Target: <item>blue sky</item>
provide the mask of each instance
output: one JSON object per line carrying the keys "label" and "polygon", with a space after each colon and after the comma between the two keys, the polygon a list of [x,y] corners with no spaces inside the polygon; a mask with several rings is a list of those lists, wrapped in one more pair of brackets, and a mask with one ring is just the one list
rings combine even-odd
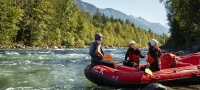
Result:
{"label": "blue sky", "polygon": [[97,7],[102,9],[107,8],[112,8],[116,10],[120,11],[128,15],[132,15],[136,17],[140,17],[139,16],[150,22],[160,23],[161,24],[167,27],[167,22],[166,11],[163,4],[158,2],[160,1],[158,0],[82,0],[83,2],[87,2],[96,6]]}

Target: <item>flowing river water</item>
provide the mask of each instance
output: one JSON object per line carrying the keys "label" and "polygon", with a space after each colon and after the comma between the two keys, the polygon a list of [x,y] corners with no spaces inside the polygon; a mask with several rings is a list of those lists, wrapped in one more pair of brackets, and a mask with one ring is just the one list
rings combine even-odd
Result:
{"label": "flowing river water", "polygon": [[[119,88],[117,89],[112,87],[98,86],[85,78],[84,73],[83,71],[86,65],[90,64],[90,57],[88,53],[88,49],[79,49],[76,48],[72,49],[54,49],[44,50],[40,49],[34,50],[0,50],[0,89],[3,90],[31,90],[35,89],[39,90],[43,89],[54,90],[95,90],[119,90]],[[114,59],[114,61],[120,61],[124,60],[124,54],[126,53],[126,49],[125,49],[119,48],[121,49],[104,49],[104,52],[112,55]],[[146,63],[145,59],[141,59],[140,63]],[[142,51],[143,55],[147,53],[147,51]]]}

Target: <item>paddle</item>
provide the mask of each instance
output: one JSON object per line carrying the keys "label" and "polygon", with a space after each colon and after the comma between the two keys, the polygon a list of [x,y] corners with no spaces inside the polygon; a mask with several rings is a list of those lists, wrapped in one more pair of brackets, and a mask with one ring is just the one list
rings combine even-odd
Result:
{"label": "paddle", "polygon": [[145,68],[145,73],[146,73],[152,76],[152,72],[149,68]]}
{"label": "paddle", "polygon": [[106,60],[115,60],[113,58],[110,54],[106,54],[102,57]]}
{"label": "paddle", "polygon": [[146,73],[152,76],[152,72],[149,68],[149,64],[150,65],[148,61],[147,62],[147,67],[145,69],[145,73]]}
{"label": "paddle", "polygon": [[114,64],[118,64],[123,62],[125,61],[120,61],[122,62],[114,62]]}

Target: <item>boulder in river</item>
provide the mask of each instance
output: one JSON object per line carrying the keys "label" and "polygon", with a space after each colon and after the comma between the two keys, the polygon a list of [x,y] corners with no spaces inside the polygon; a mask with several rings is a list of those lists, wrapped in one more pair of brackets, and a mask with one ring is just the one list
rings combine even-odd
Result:
{"label": "boulder in river", "polygon": [[167,87],[163,86],[162,84],[156,83],[152,83],[148,84],[147,86],[145,86],[144,90],[167,90]]}

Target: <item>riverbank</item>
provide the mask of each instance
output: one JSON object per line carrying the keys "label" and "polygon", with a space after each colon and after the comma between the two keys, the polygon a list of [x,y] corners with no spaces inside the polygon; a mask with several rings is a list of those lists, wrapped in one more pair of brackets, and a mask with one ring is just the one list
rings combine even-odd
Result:
{"label": "riverbank", "polygon": [[[79,47],[80,46],[75,47],[77,46],[30,46],[18,44],[14,45],[10,45],[6,46],[4,45],[0,45],[0,49],[30,49],[28,50],[32,49],[30,50],[41,49],[64,49],[77,48],[89,48],[89,46]],[[102,47],[105,48],[113,48],[111,49],[118,48],[129,48],[127,47],[116,47],[112,46],[114,47]]]}
{"label": "riverbank", "polygon": [[2,45],[0,45],[0,49],[26,49],[30,50],[31,48],[31,50],[40,49],[60,49],[73,48],[89,48],[87,47],[80,47],[68,46],[70,47],[64,46],[30,46],[18,44],[14,45],[10,45],[8,46]]}
{"label": "riverbank", "polygon": [[192,43],[191,44],[179,45],[172,45],[166,44],[160,47],[163,51],[163,52],[167,52],[172,53],[178,56],[187,55],[188,54],[200,52],[200,41]]}
{"label": "riverbank", "polygon": [[[178,56],[179,56],[185,55],[193,53],[200,52],[200,40],[199,42],[195,42],[190,44],[184,45],[172,45],[166,44],[159,47],[161,48],[163,53],[167,53],[166,52],[174,54]],[[43,49],[63,49],[78,48],[89,48],[89,46],[82,47],[76,46],[78,47],[72,46],[30,46],[18,44],[14,44],[16,45],[11,45],[7,46],[3,45],[0,45],[0,49],[26,49],[30,50]],[[114,47],[102,47],[105,48],[129,48],[127,47],[116,47],[112,46]],[[145,48],[141,48],[142,50],[146,50],[146,51],[149,49]]]}

